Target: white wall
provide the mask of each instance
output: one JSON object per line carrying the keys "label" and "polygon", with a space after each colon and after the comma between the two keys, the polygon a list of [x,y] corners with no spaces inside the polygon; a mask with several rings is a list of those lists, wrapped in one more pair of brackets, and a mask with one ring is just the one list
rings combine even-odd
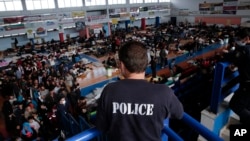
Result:
{"label": "white wall", "polygon": [[160,23],[166,23],[170,21],[170,16],[162,16],[164,17],[160,17]]}
{"label": "white wall", "polygon": [[[188,16],[181,16],[179,15],[179,11],[182,9],[184,9],[191,12],[199,12],[199,5],[200,3],[204,3],[204,1],[208,2],[206,3],[211,3],[216,2],[214,3],[223,2],[225,1],[223,0],[171,0],[171,16],[173,16],[177,17],[177,23],[182,22],[189,21],[187,22],[194,23],[194,22],[196,16],[201,16],[200,14],[192,14],[194,15],[189,14]],[[230,14],[232,15],[222,14],[212,14],[202,15],[202,16],[211,17],[211,16],[216,17],[235,17],[233,16],[237,17],[239,16],[243,18],[241,21],[245,21],[250,18],[250,10],[237,10],[237,11],[236,15]],[[238,4],[240,1],[244,1],[242,0],[238,0]]]}
{"label": "white wall", "polygon": [[199,3],[203,3],[205,1],[208,3],[215,2],[219,2],[221,1],[222,3],[222,0],[171,0],[171,15],[178,18],[175,19],[177,19],[177,23],[182,22],[186,22],[186,21],[192,24],[195,22],[195,17],[194,15],[188,16],[179,16],[179,9],[186,9],[188,11],[199,11]]}
{"label": "white wall", "polygon": [[203,3],[205,1],[208,3],[217,2],[215,3],[222,2],[224,1],[222,0],[171,0],[171,8],[185,9],[189,9],[191,11],[199,11],[199,3]]}

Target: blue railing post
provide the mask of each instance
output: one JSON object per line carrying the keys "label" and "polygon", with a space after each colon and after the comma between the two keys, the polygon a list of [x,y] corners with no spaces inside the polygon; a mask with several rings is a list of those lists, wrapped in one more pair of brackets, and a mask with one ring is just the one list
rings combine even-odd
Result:
{"label": "blue railing post", "polygon": [[229,76],[225,76],[225,71],[228,67],[230,64],[227,62],[220,62],[216,64],[214,78],[212,92],[211,100],[210,105],[210,110],[215,114],[217,114],[219,105],[227,95],[235,91],[239,88],[239,84],[236,84],[230,88],[229,89],[228,91],[222,92],[222,90],[230,81],[239,76],[239,72],[238,71],[232,72]]}
{"label": "blue railing post", "polygon": [[219,63],[217,63],[215,68],[214,79],[213,83],[212,94],[210,104],[210,110],[214,113],[216,114],[218,110],[218,106],[220,97],[221,96],[222,88],[221,86],[223,78],[224,78],[225,68],[225,64]]}

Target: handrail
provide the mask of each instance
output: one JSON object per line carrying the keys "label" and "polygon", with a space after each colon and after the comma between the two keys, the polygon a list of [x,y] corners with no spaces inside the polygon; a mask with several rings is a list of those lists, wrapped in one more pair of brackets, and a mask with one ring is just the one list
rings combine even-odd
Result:
{"label": "handrail", "polygon": [[93,127],[93,128],[86,130],[74,136],[67,139],[65,140],[68,141],[87,141],[92,139],[101,135],[101,133],[98,129],[97,131],[97,128]]}
{"label": "handrail", "polygon": [[196,130],[196,132],[200,134],[202,136],[208,140],[215,141],[223,141],[223,140],[210,130],[203,125],[201,124],[196,120],[186,113],[185,112],[182,119],[181,119],[184,123],[188,125],[192,128]]}
{"label": "handrail", "polygon": [[[217,141],[224,141],[214,133],[194,119],[186,113],[184,113],[183,118],[180,120],[182,121],[193,129],[195,129],[195,131],[208,140]],[[86,141],[92,139],[101,135],[101,132],[99,131],[95,128],[91,128],[91,129],[86,130],[70,138],[66,139],[66,141]],[[174,140],[179,141],[183,141],[183,139],[176,133],[170,128],[169,129],[168,125],[164,125],[163,132],[164,133],[168,135],[168,137]]]}
{"label": "handrail", "polygon": [[168,135],[169,138],[174,140],[177,141],[184,141],[179,135],[170,128],[168,126],[164,126],[163,131],[164,133]]}
{"label": "handrail", "polygon": [[80,115],[78,116],[79,118],[79,125],[80,123],[79,127],[80,125],[80,130],[83,131],[91,128],[91,127],[85,119],[85,118]]}

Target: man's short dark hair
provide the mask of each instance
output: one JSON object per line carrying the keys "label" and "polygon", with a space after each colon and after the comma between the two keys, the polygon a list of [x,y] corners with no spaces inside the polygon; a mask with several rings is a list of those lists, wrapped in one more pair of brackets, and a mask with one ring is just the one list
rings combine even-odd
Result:
{"label": "man's short dark hair", "polygon": [[132,73],[139,73],[145,71],[146,67],[147,67],[148,61],[147,50],[143,43],[136,41],[129,41],[122,46],[119,51],[119,59],[125,66],[128,71]]}

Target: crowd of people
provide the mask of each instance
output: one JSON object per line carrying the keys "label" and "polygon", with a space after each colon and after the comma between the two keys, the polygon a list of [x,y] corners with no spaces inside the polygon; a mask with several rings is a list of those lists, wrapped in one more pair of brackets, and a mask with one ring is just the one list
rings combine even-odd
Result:
{"label": "crowd of people", "polygon": [[[16,65],[11,67],[11,70],[2,70],[0,74],[1,76],[1,94],[6,99],[3,104],[2,111],[5,118],[6,128],[12,138],[16,138],[20,137],[25,140],[32,140],[35,138],[41,137],[42,139],[47,140],[57,137],[60,132],[66,128],[58,123],[63,123],[62,119],[60,114],[65,114],[69,113],[76,117],[81,114],[86,113],[86,111],[74,110],[82,106],[78,105],[83,97],[81,97],[79,85],[76,80],[76,75],[63,64],[57,66],[42,62],[42,59],[37,56],[28,56],[17,61]],[[86,107],[82,109],[86,109]]]}
{"label": "crowd of people", "polygon": [[[1,94],[5,99],[2,110],[5,120],[7,130],[10,136],[14,139],[20,138],[24,140],[50,140],[59,136],[63,132],[67,137],[72,135],[65,130],[66,126],[64,121],[68,114],[78,120],[79,115],[85,118],[89,122],[88,112],[92,110],[87,107],[86,97],[81,96],[79,85],[76,80],[77,76],[76,69],[83,71],[87,68],[80,62],[73,61],[74,65],[70,67],[64,63],[57,64],[56,61],[59,56],[52,52],[48,57],[42,55],[34,54],[19,58],[16,63],[12,63],[10,69],[2,69],[0,73],[1,83]],[[182,26],[162,25],[161,27],[152,31],[148,30],[146,33],[142,33],[136,30],[117,30],[112,37],[97,37],[101,40],[105,40],[104,44],[107,48],[111,46],[110,50],[113,54],[117,54],[116,50],[119,50],[123,44],[130,40],[136,40],[143,43],[148,50],[148,63],[153,71],[153,77],[156,77],[156,65],[160,64],[163,69],[168,66],[171,71],[174,71],[176,66],[174,61],[168,62],[167,56],[170,50],[170,44],[176,44],[174,51],[186,50],[189,52],[190,56],[198,50],[203,47],[214,42],[219,41],[226,35],[230,35],[230,39],[234,39],[235,37],[233,33],[237,30],[231,27],[220,28],[216,26],[200,26],[194,27]],[[42,47],[40,51],[46,51],[57,52],[62,48],[53,43],[47,47]],[[105,65],[116,67],[118,66],[116,59],[111,54],[105,63]],[[96,40],[96,38],[92,37],[89,39],[81,39],[80,42],[86,42],[86,47],[91,46],[91,42]],[[184,45],[179,44],[181,39],[190,39],[191,41]],[[234,42],[230,42],[229,49],[233,49]],[[170,35],[180,35],[165,38],[167,34]],[[70,41],[70,43],[75,43],[78,41]]]}
{"label": "crowd of people", "polygon": [[[116,67],[116,61],[113,54],[116,54],[116,49],[119,48],[123,34],[122,32],[116,32],[117,37],[104,37],[102,33],[100,36],[91,35],[90,38],[81,37],[78,39],[72,38],[74,39],[67,38],[65,43],[58,42],[53,39],[46,43],[44,42],[39,48],[35,48],[31,43],[27,43],[25,46],[18,48],[16,56],[14,61],[10,62],[8,66],[2,67],[0,73],[0,81],[1,95],[4,99],[3,107],[1,111],[4,116],[5,126],[8,133],[8,139],[12,140],[21,139],[26,141],[39,140],[51,140],[59,137],[63,135],[66,138],[72,136],[80,131],[80,129],[75,131],[69,130],[68,122],[74,121],[79,122],[80,118],[85,120],[87,124],[92,125],[92,123],[89,116],[91,112],[95,110],[95,106],[91,105],[87,105],[87,97],[81,96],[80,87],[76,79],[79,75],[92,68],[88,68],[83,60],[77,60],[79,50],[77,48],[71,57],[65,54],[69,51],[69,46],[74,46],[78,45],[80,49],[84,48],[88,49],[99,45],[95,40],[101,40],[105,41],[103,45],[107,46],[102,55],[111,54],[104,65]],[[88,55],[97,55],[97,53],[90,52]],[[110,45],[112,49],[108,49]]]}

